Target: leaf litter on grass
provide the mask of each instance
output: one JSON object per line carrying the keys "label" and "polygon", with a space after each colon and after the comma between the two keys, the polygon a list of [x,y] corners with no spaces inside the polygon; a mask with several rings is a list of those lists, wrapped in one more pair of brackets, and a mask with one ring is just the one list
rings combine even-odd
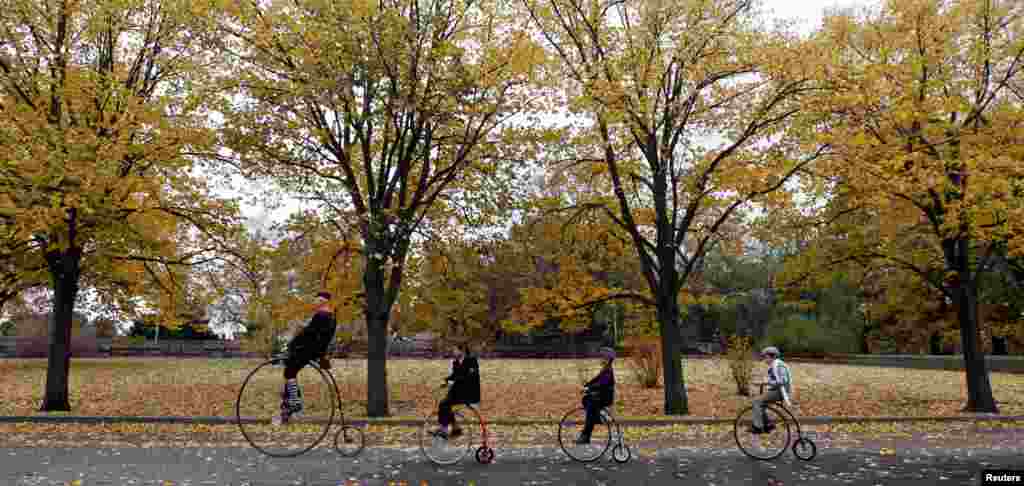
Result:
{"label": "leaf litter on grass", "polygon": [[[259,360],[146,358],[72,359],[70,387],[73,415],[184,416],[232,416],[241,381]],[[965,373],[954,371],[867,367],[805,362],[793,364],[797,416],[959,416],[966,397]],[[481,364],[483,414],[487,420],[510,419],[557,419],[579,404],[582,381],[598,371],[598,360],[483,360]],[[392,416],[417,419],[436,413],[436,403],[445,393],[437,387],[449,373],[449,360],[394,360],[387,362]],[[738,396],[726,365],[718,359],[691,359],[687,361],[687,388],[690,416],[733,419],[741,408],[749,406],[751,397]],[[0,359],[0,385],[8,398],[0,403],[0,415],[36,415],[42,397],[46,367],[46,359]],[[617,376],[615,414],[620,417],[663,417],[664,388],[643,388],[621,365]],[[344,412],[351,417],[365,416],[366,384],[366,360],[335,360],[332,372],[338,382]],[[1002,415],[1024,415],[1024,375],[992,373],[992,384]]]}

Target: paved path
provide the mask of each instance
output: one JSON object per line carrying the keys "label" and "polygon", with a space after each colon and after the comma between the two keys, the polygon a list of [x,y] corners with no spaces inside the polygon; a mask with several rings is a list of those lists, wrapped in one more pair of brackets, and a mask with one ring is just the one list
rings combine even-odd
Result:
{"label": "paved path", "polygon": [[319,449],[295,459],[272,459],[245,448],[70,448],[0,448],[0,484],[13,486],[44,485],[66,485],[77,479],[82,486],[161,485],[240,485],[259,486],[296,485],[322,486],[355,485],[495,485],[631,485],[695,484],[720,486],[743,485],[929,485],[977,485],[979,472],[984,467],[1024,469],[1024,457],[1020,448],[955,448],[901,446],[894,455],[881,455],[878,448],[830,448],[822,450],[812,462],[797,461],[790,453],[773,462],[752,461],[733,449],[706,450],[677,448],[650,449],[623,466],[606,460],[588,466],[568,461],[560,450],[549,448],[499,450],[496,463],[484,466],[469,460],[453,467],[439,468],[425,462],[416,450],[371,448],[355,459],[344,459],[327,450]]}

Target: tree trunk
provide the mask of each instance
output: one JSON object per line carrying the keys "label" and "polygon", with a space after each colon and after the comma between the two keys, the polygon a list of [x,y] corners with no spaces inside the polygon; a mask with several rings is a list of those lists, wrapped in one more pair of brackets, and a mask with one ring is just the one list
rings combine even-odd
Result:
{"label": "tree trunk", "polygon": [[992,336],[992,355],[1008,355],[1007,338],[1002,336]]}
{"label": "tree trunk", "polygon": [[998,413],[998,409],[993,396],[985,355],[980,349],[980,329],[978,317],[978,303],[976,282],[972,280],[961,284],[958,293],[958,299],[960,306],[958,310],[958,318],[961,329],[961,336],[967,383],[968,399],[964,411],[983,413]]}
{"label": "tree trunk", "polygon": [[71,335],[74,305],[78,289],[81,253],[80,249],[73,247],[67,250],[50,252],[47,257],[54,297],[49,324],[49,339],[48,362],[45,390],[41,411],[70,411],[69,390],[69,376],[71,349]]}
{"label": "tree trunk", "polygon": [[387,332],[390,309],[390,304],[386,299],[384,269],[381,260],[372,258],[374,254],[371,250],[366,266],[364,277],[368,347],[367,364],[367,417],[389,417],[387,374],[386,362],[387,358]]}
{"label": "tree trunk", "polygon": [[659,290],[657,305],[657,314],[662,343],[664,380],[664,410],[666,415],[688,415],[688,403],[680,364],[681,334],[679,328],[679,319],[680,311],[678,301],[671,285],[667,285],[663,285]]}
{"label": "tree trunk", "polygon": [[968,241],[962,238],[957,241],[956,261],[957,281],[958,320],[961,330],[962,345],[967,383],[968,399],[964,411],[980,413],[999,413],[993,396],[985,355],[980,351],[980,331],[978,311],[977,279],[971,277],[968,265]]}
{"label": "tree trunk", "polygon": [[873,331],[880,329],[880,325],[869,322],[861,328],[859,344],[861,354],[870,354],[871,350],[869,339]]}

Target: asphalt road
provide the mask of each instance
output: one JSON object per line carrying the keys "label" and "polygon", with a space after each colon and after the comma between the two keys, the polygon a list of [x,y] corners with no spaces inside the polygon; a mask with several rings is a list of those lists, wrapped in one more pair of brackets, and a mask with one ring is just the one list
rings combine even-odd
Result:
{"label": "asphalt road", "polygon": [[982,468],[1010,468],[1024,471],[1024,458],[1021,448],[929,447],[898,447],[893,454],[881,453],[878,448],[826,448],[812,462],[797,461],[790,453],[771,462],[753,461],[734,449],[661,448],[645,450],[624,465],[605,460],[587,465],[571,462],[557,449],[545,448],[498,450],[496,463],[481,466],[471,459],[452,467],[437,467],[424,461],[416,449],[369,448],[356,459],[345,459],[324,448],[294,459],[273,459],[247,448],[0,448],[0,485],[48,485],[115,486],[128,485],[247,485],[251,486],[304,485],[328,486],[348,485],[482,485],[626,485],[703,484],[716,486],[737,485],[976,485]]}

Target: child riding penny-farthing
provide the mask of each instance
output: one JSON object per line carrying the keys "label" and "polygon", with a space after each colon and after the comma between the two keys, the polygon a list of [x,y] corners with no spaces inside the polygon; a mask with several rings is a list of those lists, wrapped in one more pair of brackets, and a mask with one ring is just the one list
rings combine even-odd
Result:
{"label": "child riding penny-farthing", "polygon": [[[472,453],[477,461],[482,464],[488,464],[493,462],[495,455],[494,450],[489,445],[489,438],[486,423],[478,411],[478,404],[466,404],[461,403],[452,405],[450,418],[459,428],[454,428],[449,432],[443,432],[436,429],[437,418],[433,415],[428,416],[424,421],[419,434],[420,448],[425,457],[434,464],[446,466],[456,464]],[[443,385],[440,389],[447,389],[448,385]]]}
{"label": "child riding penny-farthing", "polygon": [[475,450],[475,457],[478,462],[486,465],[494,460],[494,451],[489,445],[486,425],[477,408],[480,402],[480,387],[479,364],[476,357],[468,355],[468,345],[462,344],[454,349],[455,358],[452,363],[452,371],[440,389],[447,389],[446,395],[438,401],[436,419],[433,414],[424,420],[419,436],[421,451],[427,459],[438,465],[453,465]]}
{"label": "child riding penny-farthing", "polygon": [[590,462],[595,461],[604,455],[611,446],[614,461],[625,463],[631,458],[631,452],[628,446],[624,443],[622,430],[615,421],[610,409],[614,401],[614,391],[615,383],[613,369],[615,354],[614,349],[605,347],[600,350],[602,367],[598,375],[586,384],[583,391],[582,405],[571,410],[564,415],[559,424],[558,439],[561,449],[571,458],[580,462]]}
{"label": "child riding penny-farthing", "polygon": [[[792,406],[791,396],[792,388],[788,366],[779,357],[780,353],[776,347],[766,347],[760,355],[769,363],[769,382],[758,383],[760,392],[751,405],[740,411],[734,423],[734,437],[739,448],[749,457],[761,460],[775,459],[791,448],[794,455],[800,459],[808,461],[816,456],[816,445],[811,439],[803,435],[799,422],[787,406]],[[766,394],[765,387],[770,388]]]}

